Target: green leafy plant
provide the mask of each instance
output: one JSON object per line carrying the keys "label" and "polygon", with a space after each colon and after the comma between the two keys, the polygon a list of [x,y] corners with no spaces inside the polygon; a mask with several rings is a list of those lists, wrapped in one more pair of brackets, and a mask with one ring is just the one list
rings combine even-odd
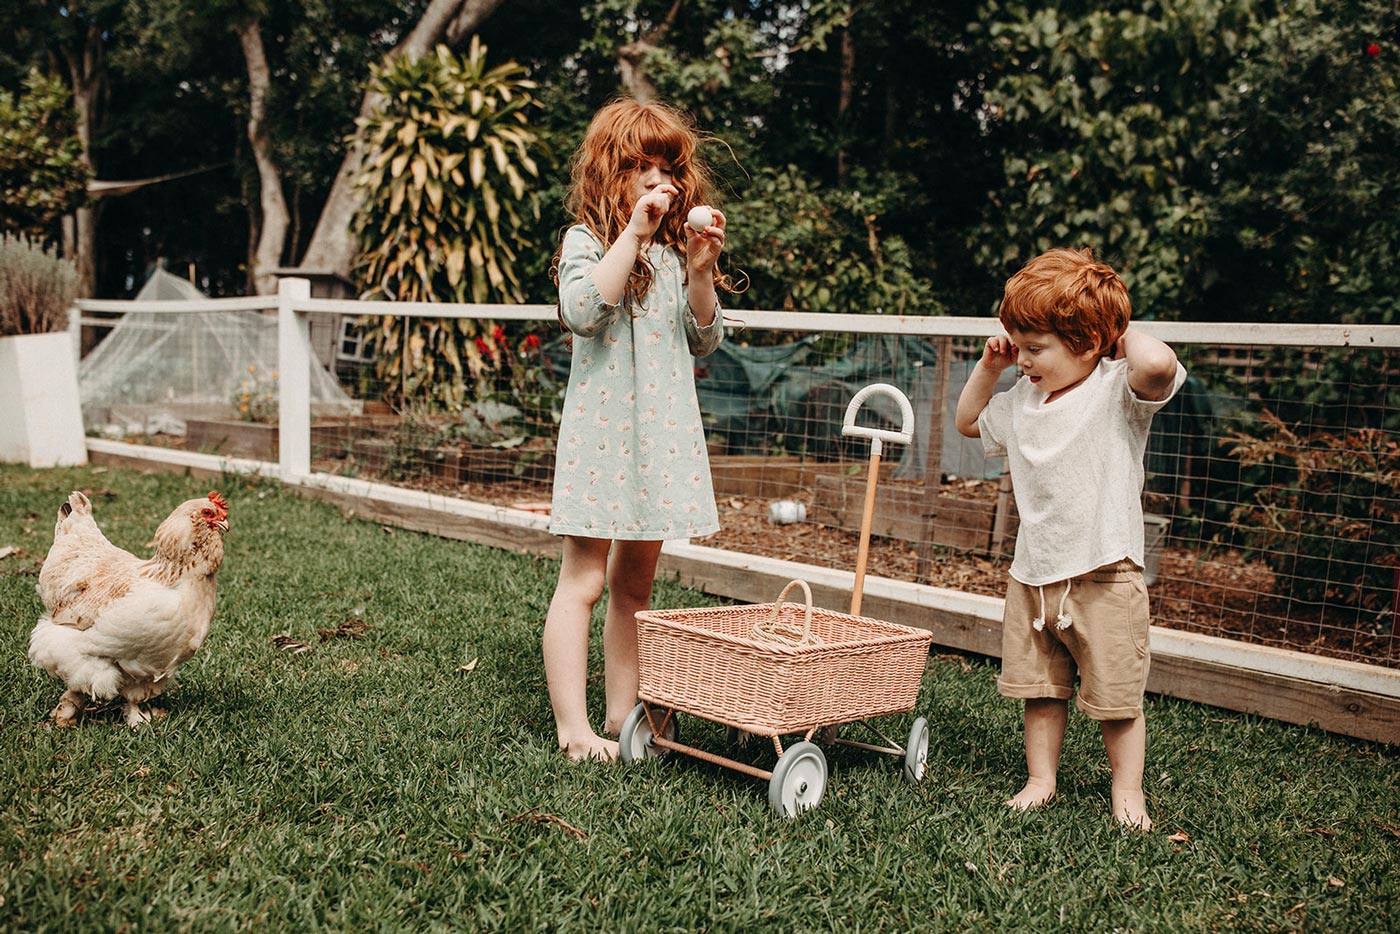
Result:
{"label": "green leafy plant", "polygon": [[62,80],[31,70],[24,80],[24,93],[18,96],[0,88],[0,209],[0,229],[25,233],[41,238],[55,234],[55,221],[84,202],[91,169],[83,159],[71,98]]}
{"label": "green leafy plant", "polygon": [[[360,122],[371,149],[357,183],[365,201],[355,223],[360,252],[355,275],[366,300],[519,303],[523,295],[515,264],[540,210],[535,187],[542,145],[528,126],[527,110],[534,102],[522,67],[512,62],[488,69],[485,48],[475,37],[466,56],[459,59],[446,46],[416,60],[401,56],[374,72],[373,88],[383,96],[384,106]],[[386,393],[391,402],[422,398],[455,405],[484,388],[498,361],[489,350],[491,325],[474,320],[384,316],[368,330],[369,343],[378,356],[378,375],[390,385]]]}
{"label": "green leafy plant", "polygon": [[276,424],[278,419],[278,401],[277,382],[278,376],[276,372],[259,377],[257,365],[251,365],[246,369],[250,377],[241,381],[239,389],[234,393],[232,401],[241,420],[264,424]]}
{"label": "green leafy plant", "polygon": [[56,249],[22,235],[0,234],[0,335],[37,334],[64,330],[68,324],[68,312],[77,294],[77,272],[73,261],[59,256]]}
{"label": "green leafy plant", "polygon": [[1346,605],[1377,611],[1388,608],[1392,599],[1400,538],[1400,443],[1384,430],[1365,428],[1340,434],[1319,431],[1304,437],[1271,412],[1265,412],[1255,433],[1236,430],[1231,434],[1230,451],[1243,467],[1266,467],[1268,482],[1259,484],[1250,500],[1235,507],[1232,516],[1242,543],[1276,571],[1276,590],[1303,601]]}
{"label": "green leafy plant", "polygon": [[807,180],[803,172],[790,167],[756,174],[746,199],[732,210],[744,222],[735,226],[733,253],[744,257],[743,270],[751,284],[744,301],[752,307],[852,314],[931,314],[942,310],[933,300],[927,281],[915,276],[912,255],[902,238],[883,235],[879,223],[889,197],[874,183],[852,189],[825,190]]}

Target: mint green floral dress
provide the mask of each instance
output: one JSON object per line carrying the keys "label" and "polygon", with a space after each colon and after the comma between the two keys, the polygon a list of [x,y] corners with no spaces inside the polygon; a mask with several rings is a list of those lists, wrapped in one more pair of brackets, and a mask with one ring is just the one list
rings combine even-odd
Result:
{"label": "mint green floral dress", "polygon": [[715,533],[719,526],[694,378],[694,358],[709,355],[722,342],[723,328],[718,308],[711,326],[700,327],[689,309],[683,260],[676,251],[652,245],[646,254],[654,269],[653,284],[638,308],[604,303],[591,274],[606,250],[584,226],[573,226],[565,234],[559,266],[560,312],[572,336],[572,360],[557,448],[550,531],[555,534],[607,539],[656,540],[698,537]]}

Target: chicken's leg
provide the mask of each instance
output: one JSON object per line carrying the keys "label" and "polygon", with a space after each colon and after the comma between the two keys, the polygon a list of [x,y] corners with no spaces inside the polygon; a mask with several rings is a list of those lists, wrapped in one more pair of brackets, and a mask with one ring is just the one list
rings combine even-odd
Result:
{"label": "chicken's leg", "polygon": [[58,703],[49,714],[56,728],[66,728],[75,725],[78,714],[82,711],[86,703],[86,696],[77,690],[67,690],[61,696]]}
{"label": "chicken's leg", "polygon": [[145,681],[125,687],[121,692],[126,701],[124,708],[125,718],[128,725],[135,728],[154,719],[160,719],[167,715],[166,710],[152,706],[140,707],[141,703],[150,701],[160,695],[171,682],[166,679],[159,681]]}

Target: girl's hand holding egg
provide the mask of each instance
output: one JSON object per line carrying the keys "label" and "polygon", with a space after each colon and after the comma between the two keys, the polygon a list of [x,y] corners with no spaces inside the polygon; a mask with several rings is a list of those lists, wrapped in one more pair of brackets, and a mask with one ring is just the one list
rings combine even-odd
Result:
{"label": "girl's hand holding egg", "polygon": [[708,206],[698,205],[690,210],[687,216],[687,224],[697,232],[703,232],[714,223],[714,213]]}

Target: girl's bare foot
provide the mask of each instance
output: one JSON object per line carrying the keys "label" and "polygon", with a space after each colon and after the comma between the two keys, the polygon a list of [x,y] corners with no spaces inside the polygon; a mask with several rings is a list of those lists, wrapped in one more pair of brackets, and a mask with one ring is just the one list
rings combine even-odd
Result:
{"label": "girl's bare foot", "polygon": [[1146,808],[1144,794],[1140,788],[1124,789],[1113,788],[1111,792],[1114,819],[1121,825],[1146,832],[1151,830],[1153,825]]}
{"label": "girl's bare foot", "polygon": [[1005,802],[1006,806],[1015,810],[1023,811],[1037,808],[1049,802],[1054,796],[1056,789],[1054,781],[1033,778],[1028,780],[1024,787],[1014,796]]}
{"label": "girl's bare foot", "polygon": [[577,762],[590,760],[601,761],[611,761],[619,757],[619,744],[615,741],[604,738],[592,733],[585,737],[567,742],[560,740],[560,749],[566,753],[572,761]]}

